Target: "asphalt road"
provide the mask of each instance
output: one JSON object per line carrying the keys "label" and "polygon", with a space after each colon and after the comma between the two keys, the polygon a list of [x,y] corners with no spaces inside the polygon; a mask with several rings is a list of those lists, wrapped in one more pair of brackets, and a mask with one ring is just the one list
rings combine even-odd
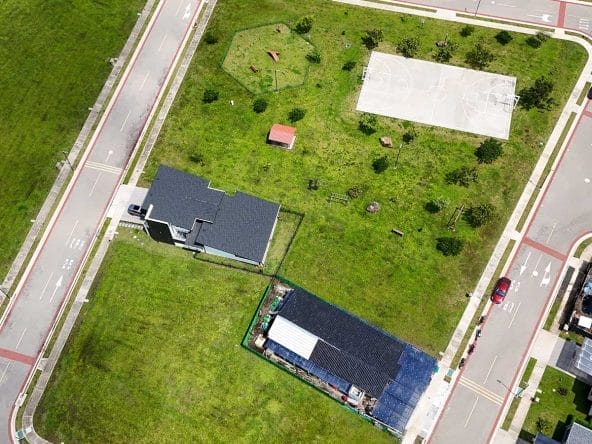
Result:
{"label": "asphalt road", "polygon": [[123,79],[121,87],[114,97],[91,141],[87,157],[81,162],[63,199],[15,293],[7,312],[0,322],[0,443],[13,442],[12,413],[22,388],[34,366],[43,345],[97,231],[142,129],[145,124],[183,42],[196,18],[200,4],[200,0],[165,0],[159,7],[147,30],[147,35]]}
{"label": "asphalt road", "polygon": [[434,444],[467,442],[484,443],[492,439],[504,405],[515,393],[518,376],[516,372],[526,358],[529,347],[547,304],[562,273],[572,247],[579,238],[592,231],[592,119],[592,106],[589,101],[586,112],[582,116],[538,207],[527,229],[507,274],[513,281],[510,292],[503,304],[491,307],[475,350],[465,366],[447,403],[430,441]]}
{"label": "asphalt road", "polygon": [[592,35],[592,5],[589,6],[554,0],[422,0],[398,1],[402,3],[406,3],[422,5],[438,8],[445,8],[469,14],[477,14],[493,17],[510,19],[550,26],[556,26],[580,31]]}

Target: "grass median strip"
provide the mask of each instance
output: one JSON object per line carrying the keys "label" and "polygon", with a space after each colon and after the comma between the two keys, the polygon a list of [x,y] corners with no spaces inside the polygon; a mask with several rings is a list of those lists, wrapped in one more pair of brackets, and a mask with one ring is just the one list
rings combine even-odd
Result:
{"label": "grass median strip", "polygon": [[[520,397],[514,397],[511,403],[506,416],[502,425],[502,429],[509,430],[514,417],[522,398]],[[519,388],[523,390],[528,387],[530,377],[534,368],[536,364],[536,359],[530,357],[523,375]]]}

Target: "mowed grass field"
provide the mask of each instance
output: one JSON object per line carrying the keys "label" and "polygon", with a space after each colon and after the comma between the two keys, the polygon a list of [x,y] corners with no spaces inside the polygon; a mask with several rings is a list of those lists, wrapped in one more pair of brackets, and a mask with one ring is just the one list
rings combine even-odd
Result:
{"label": "mowed grass field", "polygon": [[[149,184],[160,162],[211,179],[212,186],[231,191],[236,189],[266,198],[305,214],[300,230],[280,273],[300,285],[435,355],[445,348],[466,303],[465,293],[472,291],[559,114],[561,104],[548,111],[515,109],[510,140],[504,143],[504,154],[493,165],[478,165],[474,152],[484,137],[378,117],[378,132],[368,137],[358,130],[359,113],[355,111],[362,70],[370,54],[360,40],[367,30],[377,28],[384,31],[384,40],[377,49],[394,54],[397,41],[414,35],[421,41],[417,57],[433,61],[437,41],[447,38],[459,46],[450,63],[466,67],[465,54],[480,41],[497,56],[487,70],[517,77],[517,90],[530,85],[542,74],[555,80],[554,99],[564,104],[587,57],[582,47],[569,42],[549,40],[536,50],[525,44],[526,35],[513,34],[514,40],[504,47],[495,40],[496,30],[477,28],[469,38],[459,36],[462,25],[322,1],[301,2],[282,0],[227,0],[218,4],[208,30],[220,38],[216,44],[202,43],[149,162],[143,184]],[[321,64],[311,64],[305,85],[254,96],[221,67],[236,31],[268,24],[285,23],[292,26],[303,15],[313,15],[314,25],[307,38],[321,52]],[[288,152],[265,144],[267,132],[274,122],[288,124],[288,112],[296,106],[306,110],[305,118],[295,123],[297,138],[294,150]],[[446,226],[457,205],[493,204],[497,210],[493,222],[476,230],[460,219],[453,234]],[[377,175],[370,166],[373,160],[386,154],[393,165],[403,132],[414,128],[418,137],[401,150],[397,168]],[[480,180],[466,188],[445,183],[445,173],[462,166],[477,167]],[[437,237],[454,235],[467,241],[462,255],[444,258],[435,248]],[[363,195],[346,205],[326,202],[331,193],[343,193],[356,184],[367,190]],[[432,216],[423,208],[427,201],[440,197],[450,202],[446,210]],[[221,99],[208,105],[201,101],[205,89],[219,90]],[[251,107],[256,98],[264,98],[270,104],[264,113],[255,114]],[[385,135],[393,138],[396,149],[381,148],[378,138]],[[381,210],[373,215],[364,210],[372,200],[381,203]],[[358,63],[350,73],[341,68],[347,60]],[[308,190],[309,179],[318,179],[319,190]],[[406,233],[403,238],[391,234],[393,227]],[[199,164],[189,161],[191,156],[203,159]],[[251,63],[244,59],[245,73]]]}
{"label": "mowed grass field", "polygon": [[111,69],[108,59],[119,54],[145,2],[141,0],[120,1],[116,0],[89,1],[81,0],[3,0],[0,4],[0,190],[0,277],[5,275],[35,217],[57,174],[56,162],[65,158],[61,151],[69,151],[79,132]]}
{"label": "mowed grass field", "polygon": [[391,437],[312,388],[241,347],[240,343],[268,282],[264,277],[194,260],[179,249],[152,243],[142,235],[137,239],[121,228],[119,239],[114,241],[100,272],[100,279],[72,335],[39,407],[35,422],[36,431],[53,442],[103,443],[130,442],[138,443],[267,442],[334,443],[352,442],[393,443]]}

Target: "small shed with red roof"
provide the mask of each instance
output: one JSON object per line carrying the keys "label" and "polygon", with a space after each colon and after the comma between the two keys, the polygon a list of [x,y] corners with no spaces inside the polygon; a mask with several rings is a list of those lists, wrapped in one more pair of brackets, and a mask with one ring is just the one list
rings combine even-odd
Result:
{"label": "small shed with red roof", "polygon": [[292,149],[296,138],[295,134],[296,130],[295,128],[279,124],[273,124],[269,133],[267,143],[274,145],[279,146],[286,149]]}

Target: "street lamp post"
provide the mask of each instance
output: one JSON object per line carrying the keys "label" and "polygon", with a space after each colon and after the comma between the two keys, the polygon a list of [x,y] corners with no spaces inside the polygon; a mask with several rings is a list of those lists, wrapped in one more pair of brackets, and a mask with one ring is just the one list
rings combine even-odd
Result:
{"label": "street lamp post", "polygon": [[478,0],[477,6],[475,10],[474,16],[476,16],[478,12],[479,7],[481,2],[481,0]]}
{"label": "street lamp post", "polygon": [[73,167],[70,161],[69,162],[68,153],[66,151],[62,151],[62,152],[64,156],[65,160],[71,169],[73,170]]}
{"label": "street lamp post", "polygon": [[506,390],[512,394],[514,398],[518,398],[522,397],[524,392],[528,387],[528,383],[526,383],[526,387],[524,388],[519,387],[517,391],[515,392],[514,392],[504,383],[501,380],[497,379],[498,384],[499,383],[506,388]]}

